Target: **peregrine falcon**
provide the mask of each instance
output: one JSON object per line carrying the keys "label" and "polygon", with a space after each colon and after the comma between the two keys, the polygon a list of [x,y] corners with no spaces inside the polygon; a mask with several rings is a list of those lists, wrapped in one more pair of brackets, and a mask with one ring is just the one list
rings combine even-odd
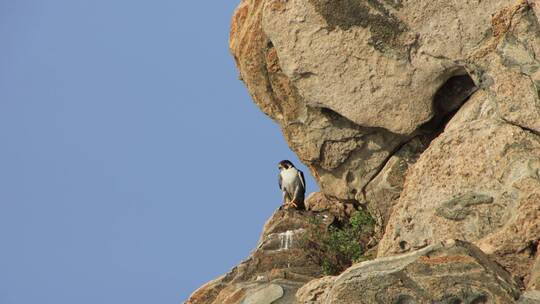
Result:
{"label": "peregrine falcon", "polygon": [[294,165],[288,160],[284,160],[278,163],[278,167],[280,171],[279,174],[279,186],[283,193],[283,206],[286,208],[293,207],[297,208],[304,205],[304,201],[305,191],[306,187],[303,172],[294,167]]}

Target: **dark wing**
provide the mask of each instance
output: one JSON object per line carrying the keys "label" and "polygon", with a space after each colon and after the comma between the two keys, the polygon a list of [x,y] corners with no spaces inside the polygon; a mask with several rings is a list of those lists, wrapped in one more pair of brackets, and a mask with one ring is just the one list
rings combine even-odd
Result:
{"label": "dark wing", "polygon": [[303,172],[300,170],[298,170],[298,174],[300,178],[302,186],[305,192],[306,189],[305,180]]}
{"label": "dark wing", "polygon": [[282,190],[282,177],[280,172],[278,175],[278,179],[279,189]]}

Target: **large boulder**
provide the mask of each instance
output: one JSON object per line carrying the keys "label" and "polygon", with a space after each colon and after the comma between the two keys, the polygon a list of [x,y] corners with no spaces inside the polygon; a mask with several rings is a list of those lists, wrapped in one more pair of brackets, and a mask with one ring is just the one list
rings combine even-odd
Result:
{"label": "large boulder", "polygon": [[345,0],[339,1],[317,0],[270,0],[265,3],[262,14],[262,28],[277,51],[282,70],[308,106],[331,109],[358,125],[385,129],[391,132],[406,135],[411,134],[433,116],[432,99],[439,88],[462,67],[456,60],[464,58],[484,39],[490,29],[491,15],[512,2],[503,0],[475,2],[459,1],[452,3],[445,1],[363,1]]}
{"label": "large boulder", "polygon": [[297,293],[297,299],[299,304],[316,304],[409,303],[514,303],[520,296],[519,286],[505,270],[491,260],[480,250],[471,244],[461,241],[447,240],[410,253],[365,262],[354,265],[337,277],[325,277],[311,282],[303,286]]}
{"label": "large boulder", "polygon": [[[407,134],[399,134],[376,124],[360,124],[347,113],[339,112],[337,108],[306,101],[305,91],[301,91],[285,69],[281,60],[283,47],[287,44],[295,44],[286,37],[270,38],[270,31],[287,26],[288,21],[282,24],[270,18],[287,17],[283,15],[290,10],[290,6],[312,5],[308,3],[294,3],[286,1],[243,0],[235,12],[231,29],[230,47],[240,71],[240,77],[247,86],[255,103],[268,115],[280,124],[284,135],[291,148],[310,169],[322,188],[326,195],[333,196],[342,200],[355,201],[361,200],[363,189],[375,176],[395,150],[414,136]],[[329,64],[336,64],[333,58],[318,58]],[[366,112],[369,108],[356,107],[358,113]],[[308,33],[301,34],[309,40]],[[338,83],[326,83],[327,87]],[[292,28],[282,33],[289,33]]]}

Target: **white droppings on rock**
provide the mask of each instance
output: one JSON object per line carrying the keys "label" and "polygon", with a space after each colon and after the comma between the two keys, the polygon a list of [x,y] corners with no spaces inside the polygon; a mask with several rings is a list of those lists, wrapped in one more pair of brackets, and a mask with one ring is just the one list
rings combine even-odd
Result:
{"label": "white droppings on rock", "polygon": [[291,248],[293,240],[294,232],[295,231],[289,230],[283,233],[279,233],[280,245],[280,250],[287,250]]}

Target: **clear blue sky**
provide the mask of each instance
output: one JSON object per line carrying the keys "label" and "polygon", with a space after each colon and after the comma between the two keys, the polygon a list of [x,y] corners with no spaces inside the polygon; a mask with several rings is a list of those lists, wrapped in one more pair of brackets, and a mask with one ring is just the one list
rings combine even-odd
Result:
{"label": "clear blue sky", "polygon": [[[255,245],[263,224],[280,202],[276,163],[285,158],[296,159],[285,144],[277,125],[260,112],[251,101],[228,52],[228,32],[231,15],[238,1],[122,0],[0,0],[0,304],[118,304],[179,303],[201,284],[227,271],[247,256]],[[309,177],[310,191],[316,187]]]}

